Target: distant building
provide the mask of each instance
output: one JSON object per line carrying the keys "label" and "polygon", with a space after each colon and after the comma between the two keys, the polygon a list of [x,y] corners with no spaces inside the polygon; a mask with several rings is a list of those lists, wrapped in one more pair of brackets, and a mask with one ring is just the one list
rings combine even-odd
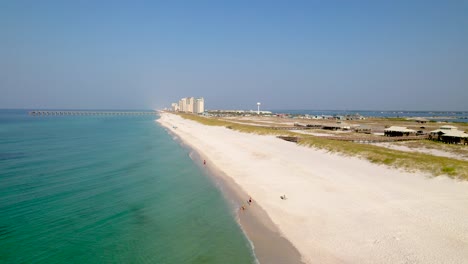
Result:
{"label": "distant building", "polygon": [[322,127],[322,129],[327,130],[349,130],[352,128],[348,125],[344,124],[323,124]]}
{"label": "distant building", "polygon": [[188,111],[187,110],[187,98],[183,98],[179,100],[179,111],[184,112]]}
{"label": "distant building", "polygon": [[202,96],[201,98],[197,98],[195,101],[195,106],[196,106],[194,110],[195,110],[195,113],[201,113],[205,112],[204,107],[204,99]]}
{"label": "distant building", "polygon": [[191,113],[195,113],[200,114],[198,113],[203,113],[205,110],[204,98],[203,97],[201,98],[187,97],[185,98],[181,98],[178,103],[172,103],[172,110],[175,111]]}
{"label": "distant building", "polygon": [[429,122],[429,120],[425,118],[417,118],[414,120],[418,123],[424,124],[425,123]]}
{"label": "distant building", "polygon": [[393,126],[390,127],[385,129],[384,131],[384,135],[387,136],[393,137],[396,136],[408,136],[411,134],[416,134],[416,131],[412,129],[409,129],[405,127]]}
{"label": "distant building", "polygon": [[188,97],[186,103],[187,101],[187,107],[185,111],[185,112],[194,113],[194,108],[195,110],[194,104],[195,106],[195,101],[194,97]]}
{"label": "distant building", "polygon": [[430,132],[429,139],[437,140],[442,141],[445,143],[454,144],[460,143],[463,144],[468,144],[468,134],[463,131],[458,130],[458,128],[454,126],[447,125],[443,125],[445,126],[442,126],[438,129]]}
{"label": "distant building", "polygon": [[444,131],[449,130],[458,130],[458,128],[454,126],[448,125],[444,125],[439,128],[439,129]]}
{"label": "distant building", "polygon": [[371,134],[372,132],[372,128],[370,126],[366,125],[360,125],[354,128],[355,132],[360,133]]}

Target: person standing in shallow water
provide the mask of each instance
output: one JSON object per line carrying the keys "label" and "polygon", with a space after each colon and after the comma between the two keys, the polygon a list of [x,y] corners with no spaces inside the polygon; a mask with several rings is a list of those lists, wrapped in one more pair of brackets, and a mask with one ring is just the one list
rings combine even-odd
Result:
{"label": "person standing in shallow water", "polygon": [[204,159],[203,164],[206,165],[206,160],[205,161]]}

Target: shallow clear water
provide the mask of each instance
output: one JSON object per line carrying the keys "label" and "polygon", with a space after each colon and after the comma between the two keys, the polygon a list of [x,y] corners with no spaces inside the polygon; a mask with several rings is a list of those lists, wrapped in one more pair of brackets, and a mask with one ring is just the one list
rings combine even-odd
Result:
{"label": "shallow clear water", "polygon": [[0,263],[254,263],[252,251],[247,240],[234,220],[231,211],[221,194],[198,166],[189,158],[187,150],[180,147],[163,128],[154,122],[155,116],[114,116],[36,117],[28,116],[26,111],[10,110],[0,110]]}

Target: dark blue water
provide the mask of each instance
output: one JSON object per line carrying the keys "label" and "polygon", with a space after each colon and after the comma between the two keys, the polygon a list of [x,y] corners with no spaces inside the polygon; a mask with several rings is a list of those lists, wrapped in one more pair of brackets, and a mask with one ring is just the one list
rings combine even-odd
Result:
{"label": "dark blue water", "polygon": [[187,150],[182,148],[154,120],[156,116],[108,116],[32,117],[22,110],[0,110],[0,263],[254,263],[250,245],[241,231],[221,194],[201,169],[193,163]]}

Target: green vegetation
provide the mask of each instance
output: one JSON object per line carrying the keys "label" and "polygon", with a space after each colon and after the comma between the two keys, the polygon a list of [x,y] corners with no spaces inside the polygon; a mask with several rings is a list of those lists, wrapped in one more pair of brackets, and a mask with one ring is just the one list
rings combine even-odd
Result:
{"label": "green vegetation", "polygon": [[364,144],[359,144],[351,142],[329,140],[325,138],[313,137],[308,137],[300,140],[299,144],[327,150],[333,152],[340,153],[351,156],[356,156],[367,159],[373,163],[386,165],[396,168],[401,168],[409,171],[413,171],[417,170],[431,173],[435,176],[445,174],[452,177],[468,180],[468,162],[466,161],[420,153],[399,151],[377,146]]}
{"label": "green vegetation", "polygon": [[401,146],[405,146],[414,149],[423,148],[428,149],[441,150],[445,152],[460,156],[461,157],[468,157],[468,147],[464,146],[465,145],[450,144],[446,144],[442,142],[438,141],[425,140],[423,141],[422,140],[418,141],[396,142],[392,143],[392,144]]}
{"label": "green vegetation", "polygon": [[385,117],[387,118],[382,118],[382,120],[395,122],[396,121],[402,121],[407,122],[412,120],[408,120],[407,118],[395,117]]}
{"label": "green vegetation", "polygon": [[443,172],[447,174],[451,175],[455,173],[455,168],[451,167],[444,167],[442,168],[442,172]]}
{"label": "green vegetation", "polygon": [[289,131],[279,130],[273,130],[269,128],[265,127],[250,125],[244,124],[240,124],[212,117],[209,118],[201,116],[190,114],[178,113],[181,117],[195,121],[205,125],[216,126],[222,126],[238,131],[248,133],[253,133],[263,135],[278,135],[293,136],[298,135]]}
{"label": "green vegetation", "polygon": [[205,125],[216,126],[223,126],[238,131],[246,133],[253,133],[263,135],[272,135],[293,136],[300,137],[298,144],[315,148],[322,149],[335,153],[350,156],[355,156],[366,159],[375,164],[380,164],[409,171],[419,171],[428,172],[436,176],[444,174],[454,178],[468,180],[468,162],[466,161],[443,157],[434,156],[426,154],[420,153],[399,151],[373,145],[353,143],[354,142],[332,140],[322,137],[318,137],[281,130],[274,130],[269,128],[235,123],[217,118],[208,118],[200,116],[188,114],[178,114],[184,118],[196,121]]}

